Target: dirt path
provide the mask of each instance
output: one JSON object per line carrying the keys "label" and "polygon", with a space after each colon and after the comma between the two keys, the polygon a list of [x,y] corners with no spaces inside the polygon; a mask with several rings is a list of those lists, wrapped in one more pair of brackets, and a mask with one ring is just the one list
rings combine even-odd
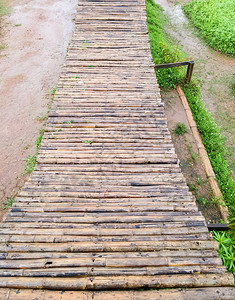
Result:
{"label": "dirt path", "polygon": [[[208,47],[197,35],[197,31],[191,26],[189,24],[181,9],[181,4],[188,2],[190,0],[182,0],[178,1],[172,0],[155,0],[156,3],[160,4],[163,8],[165,13],[170,20],[170,24],[165,28],[167,33],[168,33],[174,38],[176,43],[182,47],[183,51],[189,55],[189,57],[195,61],[194,73],[202,80],[202,98],[207,108],[212,114],[218,125],[221,126],[224,134],[227,138],[228,158],[231,170],[235,171],[235,158],[233,154],[235,151],[235,109],[234,98],[231,91],[231,85],[234,80],[235,66],[235,58],[230,58]],[[178,3],[177,6],[173,4]]]}
{"label": "dirt path", "polygon": [[[3,37],[1,41],[6,45],[5,49],[1,52],[0,63],[0,72],[1,76],[0,85],[0,125],[1,129],[0,134],[0,202],[5,201],[7,197],[12,197],[22,185],[24,181],[21,174],[24,170],[25,158],[36,151],[34,144],[40,128],[43,124],[37,119],[45,115],[48,109],[47,106],[50,100],[47,93],[56,85],[64,59],[68,43],[72,34],[73,26],[72,20],[76,10],[77,0],[67,0],[63,1],[55,0],[36,0],[32,1],[22,0],[12,2],[13,12],[4,19]],[[0,209],[0,220],[3,213]]]}

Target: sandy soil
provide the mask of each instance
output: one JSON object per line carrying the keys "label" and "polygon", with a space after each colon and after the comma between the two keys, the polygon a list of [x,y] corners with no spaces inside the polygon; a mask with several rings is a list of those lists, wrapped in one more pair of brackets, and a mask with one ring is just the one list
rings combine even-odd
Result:
{"label": "sandy soil", "polygon": [[155,0],[155,2],[163,7],[165,13],[170,20],[170,24],[165,29],[168,34],[174,38],[176,45],[177,43],[182,48],[184,52],[188,54],[190,59],[195,61],[194,73],[201,79],[202,85],[202,99],[208,109],[212,114],[217,123],[222,129],[223,133],[227,138],[227,143],[228,153],[227,157],[231,168],[235,176],[235,158],[234,154],[235,150],[235,99],[231,92],[231,83],[234,82],[235,68],[235,59],[221,54],[207,46],[205,42],[198,37],[198,31],[193,28],[189,23],[187,19],[184,15],[181,8],[181,4],[191,1],[189,0]]}
{"label": "sandy soil", "polygon": [[[72,34],[73,26],[72,20],[76,10],[77,0],[36,0],[32,1],[26,0],[16,0],[11,2],[12,8],[12,13],[4,18],[1,42],[5,44],[5,48],[0,54],[0,72],[1,76],[0,85],[0,156],[0,202],[6,201],[7,197],[13,197],[24,183],[25,178],[22,178],[25,164],[25,158],[30,154],[34,154],[35,150],[34,144],[40,128],[42,125],[38,118],[46,115],[48,108],[47,106],[50,101],[48,94],[50,90],[56,86],[65,55],[68,44]],[[3,213],[0,209],[0,220]]]}

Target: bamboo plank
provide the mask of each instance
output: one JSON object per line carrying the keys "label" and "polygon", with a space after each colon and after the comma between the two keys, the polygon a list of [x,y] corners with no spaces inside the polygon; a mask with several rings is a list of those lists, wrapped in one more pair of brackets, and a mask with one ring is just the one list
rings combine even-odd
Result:
{"label": "bamboo plank", "polygon": [[[216,251],[218,247],[209,234],[203,217],[198,209],[181,173],[168,128],[158,86],[156,82],[146,24],[145,2],[141,0],[130,1],[106,0],[86,0],[78,3],[78,8],[73,36],[57,87],[34,171],[15,200],[0,229],[0,298],[9,299],[73,299],[77,297],[81,299],[155,299],[156,293],[165,299],[184,295],[182,299],[199,298],[203,289],[208,297],[209,290],[205,287],[211,287],[212,294],[227,297],[233,283],[232,276],[227,274]],[[133,291],[121,292],[116,289],[137,289],[142,288],[162,288],[164,291]],[[116,288],[115,292],[95,292]],[[76,292],[86,289],[94,292]],[[179,290],[175,287],[192,289]]]}

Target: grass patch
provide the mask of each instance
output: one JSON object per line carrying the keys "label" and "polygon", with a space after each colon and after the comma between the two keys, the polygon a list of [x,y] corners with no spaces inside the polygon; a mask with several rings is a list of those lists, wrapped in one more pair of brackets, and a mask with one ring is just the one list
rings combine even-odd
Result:
{"label": "grass patch", "polygon": [[43,135],[45,131],[46,130],[42,129],[41,128],[39,136],[37,138],[35,143],[36,149],[36,153],[33,155],[29,155],[26,160],[25,169],[23,174],[32,173],[32,171],[33,171],[37,161],[38,152],[40,147],[43,136]]}
{"label": "grass patch", "polygon": [[[41,143],[45,130],[46,129],[41,129],[35,143],[36,149],[36,153],[33,155],[29,155],[26,160],[25,169],[23,175],[27,174],[28,173],[32,173],[36,164],[37,160],[38,153]],[[55,94],[57,89],[57,86],[50,91],[50,93],[51,101],[48,106],[49,109],[51,108],[52,102],[54,99]],[[46,116],[38,117],[37,120],[40,121],[46,121],[48,118],[48,113]],[[61,130],[61,128],[60,128],[55,131],[57,132]],[[52,133],[51,133],[53,138],[55,138],[54,134]],[[48,111],[49,114],[49,110]]]}
{"label": "grass patch", "polygon": [[235,25],[234,0],[194,0],[194,1],[187,3],[183,6],[183,10],[192,22],[194,26],[199,29],[202,37],[207,41],[210,46],[219,51],[223,53],[235,56]]}
{"label": "grass patch", "polygon": [[5,210],[10,208],[10,206],[11,208],[13,204],[15,199],[13,198],[7,198],[7,200],[6,201],[2,203],[2,209],[4,209]]}
{"label": "grass patch", "polygon": [[180,122],[178,122],[176,127],[173,131],[173,133],[177,136],[183,135],[188,132],[188,128],[187,130],[186,125]]}
{"label": "grass patch", "polygon": [[0,18],[8,13],[9,13],[10,9],[6,6],[6,1],[0,0]]}

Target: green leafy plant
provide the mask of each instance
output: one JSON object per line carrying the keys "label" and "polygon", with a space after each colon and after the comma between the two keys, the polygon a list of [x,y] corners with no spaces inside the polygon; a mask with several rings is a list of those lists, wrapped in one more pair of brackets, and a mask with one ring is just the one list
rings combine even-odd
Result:
{"label": "green leafy plant", "polygon": [[198,189],[194,184],[188,183],[187,184],[189,188],[189,191],[196,192],[198,191]]}
{"label": "green leafy plant", "polygon": [[33,155],[29,155],[26,160],[26,162],[24,174],[28,173],[32,173],[32,172],[34,169],[36,163],[37,157],[37,153]]}
{"label": "green leafy plant", "polygon": [[201,205],[205,207],[210,205],[211,203],[209,200],[202,196],[198,196],[197,198],[196,196],[196,199],[199,205]]}
{"label": "green leafy plant", "polygon": [[54,100],[54,96],[56,92],[57,88],[57,85],[56,87],[52,89],[50,93],[51,95],[51,100],[53,101]]}
{"label": "green leafy plant", "polygon": [[13,205],[14,201],[14,198],[7,198],[7,200],[6,201],[2,203],[2,207],[4,210],[9,208]]}
{"label": "green leafy plant", "polygon": [[74,123],[74,120],[72,120],[65,123],[70,124]]}
{"label": "green leafy plant", "polygon": [[235,274],[235,241],[233,240],[232,239],[229,233],[223,232],[215,232],[214,230],[213,234],[213,238],[218,242],[219,248],[219,252],[218,250],[219,255],[221,258],[228,271],[233,272],[231,273]]}
{"label": "green leafy plant", "polygon": [[37,139],[35,143],[37,151],[38,151],[41,144],[42,138],[45,131],[45,129],[41,129],[40,132],[40,134]]}
{"label": "green leafy plant", "polygon": [[91,144],[93,143],[93,141],[85,140],[83,141],[82,142],[82,143],[86,143]]}
{"label": "green leafy plant", "polygon": [[185,124],[179,122],[176,127],[173,131],[173,133],[177,136],[183,135],[188,132],[188,129],[187,129]]}
{"label": "green leafy plant", "polygon": [[36,149],[36,153],[33,155],[29,155],[26,159],[25,169],[23,175],[25,175],[27,173],[32,173],[32,172],[34,169],[37,159],[38,153],[45,130],[43,129],[41,129],[35,143]]}

